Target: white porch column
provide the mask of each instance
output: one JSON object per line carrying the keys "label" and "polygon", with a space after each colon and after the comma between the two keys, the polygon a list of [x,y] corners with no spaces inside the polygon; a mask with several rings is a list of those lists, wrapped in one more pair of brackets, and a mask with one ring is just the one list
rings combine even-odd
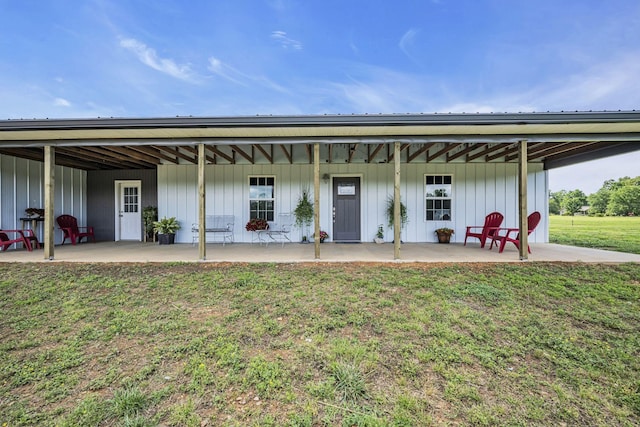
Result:
{"label": "white porch column", "polygon": [[528,220],[527,197],[527,178],[528,174],[527,165],[528,157],[527,140],[521,140],[519,144],[519,186],[518,190],[519,210],[519,238],[520,242],[519,247],[519,258],[524,261],[528,260]]}
{"label": "white porch column", "polygon": [[54,260],[54,203],[55,197],[54,193],[55,185],[55,148],[49,144],[44,147],[44,196],[45,200],[44,235],[44,258],[50,260]]}

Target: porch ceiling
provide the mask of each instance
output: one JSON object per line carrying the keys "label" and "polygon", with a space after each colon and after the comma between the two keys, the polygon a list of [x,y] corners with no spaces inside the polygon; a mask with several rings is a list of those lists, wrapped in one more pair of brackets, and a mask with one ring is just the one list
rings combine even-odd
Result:
{"label": "porch ceiling", "polygon": [[159,164],[197,164],[197,143],[206,143],[208,162],[214,164],[312,163],[312,143],[321,142],[321,163],[385,163],[393,160],[392,143],[401,142],[402,162],[515,162],[517,158],[517,142],[525,138],[529,143],[529,162],[544,162],[546,169],[633,151],[640,149],[640,112],[617,112],[485,114],[444,114],[320,116],[270,116],[215,118],[184,117],[149,119],[98,119],[10,120],[0,121],[0,153],[42,161],[44,145],[56,146],[56,164],[87,170],[155,168]]}

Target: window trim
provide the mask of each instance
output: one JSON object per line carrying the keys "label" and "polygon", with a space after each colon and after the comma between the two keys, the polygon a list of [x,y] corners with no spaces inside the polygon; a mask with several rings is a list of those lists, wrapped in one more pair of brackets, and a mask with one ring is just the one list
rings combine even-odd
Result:
{"label": "window trim", "polygon": [[[252,219],[252,212],[251,205],[252,201],[272,201],[272,209],[270,210],[272,214],[272,218],[266,217],[268,218],[263,218],[269,221],[274,221],[276,216],[276,202],[277,198],[276,183],[276,175],[248,175],[247,184],[248,182],[248,211],[249,219]],[[273,198],[251,198],[251,189],[252,187],[251,180],[254,179],[259,179],[263,178],[266,179],[270,178],[273,179]],[[268,212],[266,208],[264,212]]]}
{"label": "window trim", "polygon": [[[453,204],[454,182],[454,175],[449,173],[443,173],[439,174],[435,173],[425,173],[423,176],[423,199],[424,203],[423,216],[423,221],[426,222],[447,221],[448,222],[453,221]],[[427,185],[438,185],[436,184],[427,184],[427,177],[449,177],[451,182],[450,184],[441,184],[450,186],[450,190],[448,196],[428,196]],[[428,219],[428,211],[436,211],[437,209],[427,209],[428,200],[442,200],[440,201],[448,200],[450,204],[449,211],[449,219]]]}

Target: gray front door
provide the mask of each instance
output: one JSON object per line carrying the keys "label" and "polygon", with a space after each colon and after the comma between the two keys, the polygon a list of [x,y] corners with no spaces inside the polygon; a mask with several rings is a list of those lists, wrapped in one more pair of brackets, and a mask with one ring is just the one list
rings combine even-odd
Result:
{"label": "gray front door", "polygon": [[342,242],[359,242],[361,238],[360,207],[360,177],[333,177],[333,241]]}

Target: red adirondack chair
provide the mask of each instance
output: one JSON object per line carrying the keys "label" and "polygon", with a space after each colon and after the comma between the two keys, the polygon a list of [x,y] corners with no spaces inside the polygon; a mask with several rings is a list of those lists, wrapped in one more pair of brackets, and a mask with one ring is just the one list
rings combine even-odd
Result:
{"label": "red adirondack chair", "polygon": [[56,218],[59,228],[64,232],[63,245],[67,238],[69,238],[72,245],[76,245],[84,236],[88,239],[91,238],[95,244],[94,232],[93,227],[89,226],[85,227],[78,227],[76,218],[70,215],[61,215]]}
{"label": "red adirondack chair", "polygon": [[[499,249],[499,253],[502,253],[507,242],[512,242],[519,250],[520,244],[520,235],[519,228],[501,228],[496,230],[496,233],[491,238],[492,240],[490,248],[491,249],[496,241],[500,241]],[[536,211],[529,215],[527,220],[528,226],[528,236],[535,230],[541,219],[541,213]],[[500,235],[500,231],[506,231],[506,235]],[[528,253],[532,253],[528,244]],[[515,233],[515,237],[511,235]]]}
{"label": "red adirondack chair", "polygon": [[467,239],[469,237],[478,238],[480,241],[481,248],[484,248],[487,238],[493,235],[495,231],[502,223],[504,217],[501,213],[497,212],[492,212],[485,217],[485,221],[483,226],[467,226],[466,231],[464,245],[466,245]]}
{"label": "red adirondack chair", "polygon": [[[22,243],[28,251],[32,251],[33,248],[31,244],[32,241],[35,242],[36,248],[41,248],[38,241],[32,230],[27,229],[25,230],[0,230],[0,251],[6,251],[13,243]],[[11,238],[7,234],[7,233],[13,234]]]}

